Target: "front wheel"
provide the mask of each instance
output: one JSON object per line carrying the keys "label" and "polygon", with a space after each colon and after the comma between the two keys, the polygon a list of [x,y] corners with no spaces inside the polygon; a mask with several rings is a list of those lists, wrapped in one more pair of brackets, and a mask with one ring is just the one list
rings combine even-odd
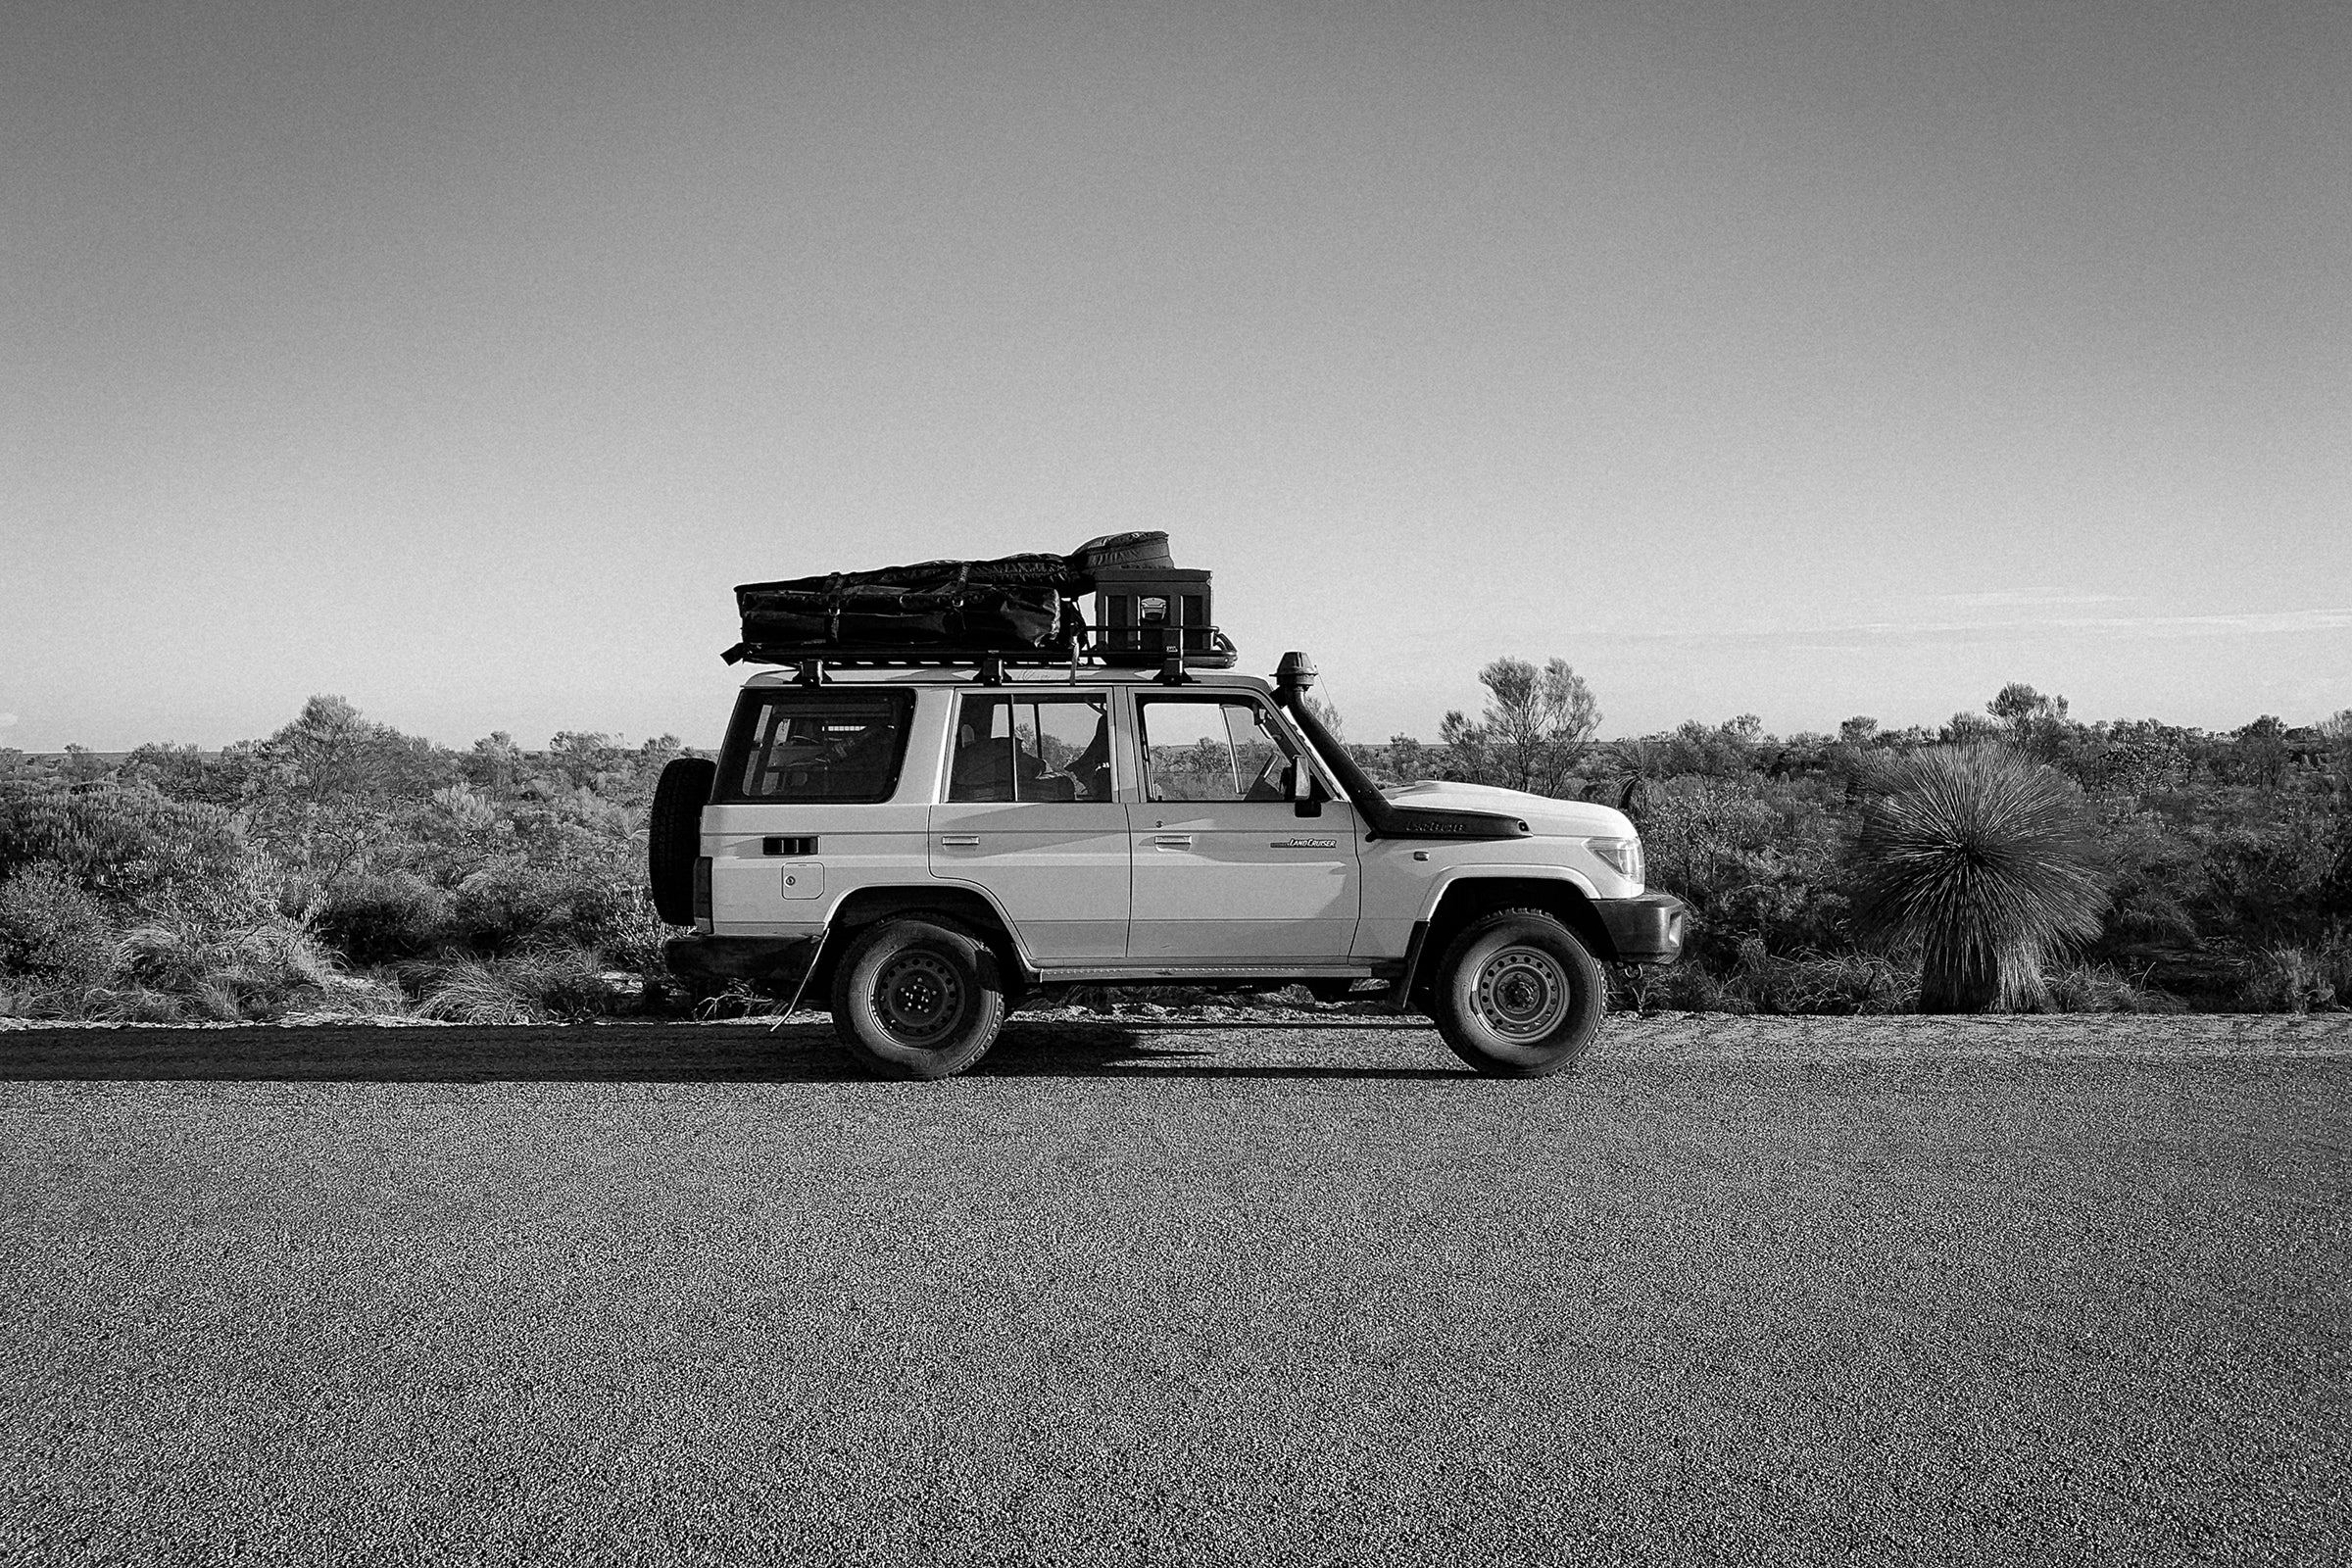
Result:
{"label": "front wheel", "polygon": [[1437,977],[1435,1019],[1447,1046],[1478,1073],[1502,1077],[1541,1077],[1565,1071],[1581,1058],[1596,1035],[1606,1007],[1606,981],[1598,961],[1559,920],[1538,909],[1506,909],[1474,921],[1448,948]]}
{"label": "front wheel", "polygon": [[831,1008],[837,1034],[860,1061],[883,1074],[915,1079],[939,1079],[958,1073],[976,1063],[994,1043],[1007,1008],[997,959],[985,943],[960,928],[929,917],[887,919],[858,937],[835,970]]}

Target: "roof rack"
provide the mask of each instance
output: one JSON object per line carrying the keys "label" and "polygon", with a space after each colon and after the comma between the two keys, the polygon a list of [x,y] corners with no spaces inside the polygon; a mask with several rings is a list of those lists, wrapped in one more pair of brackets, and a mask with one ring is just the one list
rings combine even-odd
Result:
{"label": "roof rack", "polygon": [[996,666],[1000,668],[1164,668],[1173,662],[1182,668],[1233,668],[1238,657],[1236,645],[1215,626],[1189,626],[1177,633],[1178,649],[1168,648],[1169,636],[1156,627],[1079,628],[1083,635],[1065,647],[1012,648],[949,647],[931,648],[861,648],[819,645],[741,642],[723,652],[724,662],[850,668],[952,668]]}

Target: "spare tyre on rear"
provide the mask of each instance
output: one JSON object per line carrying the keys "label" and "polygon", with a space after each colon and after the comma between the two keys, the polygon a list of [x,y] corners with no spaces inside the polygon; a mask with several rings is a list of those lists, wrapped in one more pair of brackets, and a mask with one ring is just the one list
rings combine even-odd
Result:
{"label": "spare tyre on rear", "polygon": [[680,757],[667,763],[659,779],[650,813],[648,845],[649,878],[657,911],[667,924],[681,926],[693,924],[693,875],[700,849],[701,814],[715,785],[716,763],[706,758]]}

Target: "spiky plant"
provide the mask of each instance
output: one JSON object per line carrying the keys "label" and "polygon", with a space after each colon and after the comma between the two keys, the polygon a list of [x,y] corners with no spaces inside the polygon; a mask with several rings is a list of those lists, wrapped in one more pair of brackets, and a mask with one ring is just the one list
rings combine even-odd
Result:
{"label": "spiky plant", "polygon": [[2055,945],[2096,936],[2108,899],[2080,793],[2061,776],[1998,744],[1934,748],[1900,758],[1884,768],[1858,843],[1857,916],[1864,926],[1918,943],[1923,956],[1919,1009],[1924,1012],[2021,1010],[2042,1004],[2042,958]]}

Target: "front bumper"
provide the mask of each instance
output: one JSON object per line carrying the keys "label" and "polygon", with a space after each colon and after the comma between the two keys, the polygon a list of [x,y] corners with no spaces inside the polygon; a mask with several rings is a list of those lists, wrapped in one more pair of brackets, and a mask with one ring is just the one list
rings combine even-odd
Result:
{"label": "front bumper", "polygon": [[822,940],[818,937],[759,937],[694,935],[672,938],[664,944],[664,958],[671,972],[682,978],[723,983],[736,980],[798,984],[808,975]]}
{"label": "front bumper", "polygon": [[1675,962],[1682,954],[1688,908],[1681,900],[1669,894],[1651,893],[1629,899],[1592,901],[1612,942],[1617,961],[1643,964],[1665,964]]}

